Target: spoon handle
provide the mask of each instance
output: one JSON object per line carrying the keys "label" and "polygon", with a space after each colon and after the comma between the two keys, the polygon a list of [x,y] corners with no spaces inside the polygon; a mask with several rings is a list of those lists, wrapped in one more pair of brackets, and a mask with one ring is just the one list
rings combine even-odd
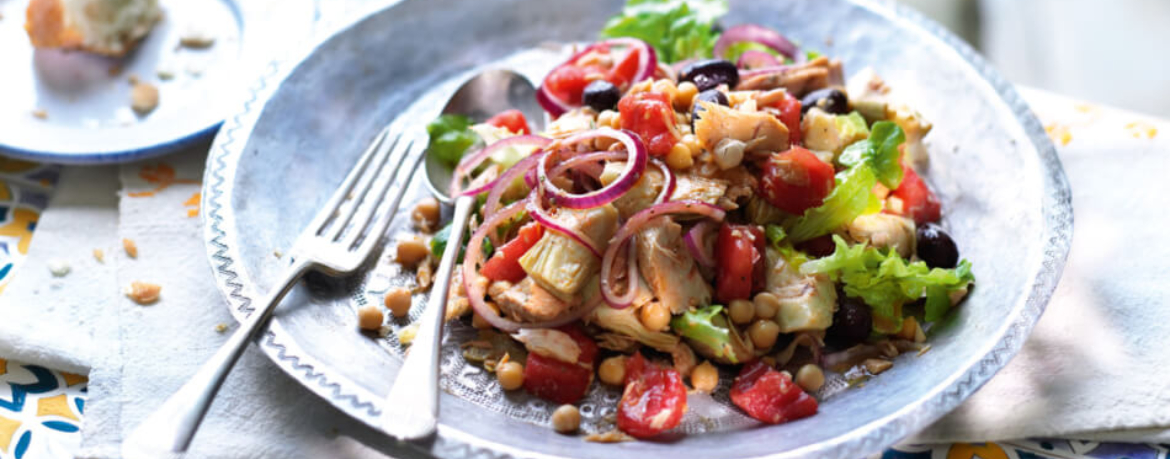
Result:
{"label": "spoon handle", "polygon": [[404,440],[418,439],[431,435],[437,426],[439,396],[438,391],[440,344],[450,281],[463,237],[474,200],[472,196],[461,196],[455,202],[455,210],[448,241],[438,268],[427,306],[422,315],[419,329],[383,407],[382,430],[395,437]]}

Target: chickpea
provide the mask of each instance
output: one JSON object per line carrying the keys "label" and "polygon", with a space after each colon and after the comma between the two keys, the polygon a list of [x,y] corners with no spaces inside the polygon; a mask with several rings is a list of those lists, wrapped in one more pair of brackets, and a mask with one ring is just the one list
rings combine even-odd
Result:
{"label": "chickpea", "polygon": [[679,142],[674,145],[666,157],[665,160],[668,166],[673,169],[685,169],[690,168],[693,164],[693,157],[690,148],[685,143]]}
{"label": "chickpea", "polygon": [[640,312],[640,318],[643,326],[652,331],[664,331],[669,325],[671,315],[665,306],[660,303],[655,302],[644,305]]}
{"label": "chickpea", "polygon": [[693,99],[698,93],[698,87],[693,83],[688,81],[680,83],[677,87],[677,92],[676,96],[672,101],[676,110],[683,111],[689,110],[692,104]]}
{"label": "chickpea", "polygon": [[703,151],[703,146],[694,134],[685,134],[680,141],[682,143],[687,146],[693,156],[696,157],[700,155]]}
{"label": "chickpea", "polygon": [[410,234],[399,239],[396,250],[396,261],[407,266],[415,266],[430,253],[425,240],[421,235]]}
{"label": "chickpea", "polygon": [[690,376],[691,380],[691,384],[694,389],[700,392],[709,393],[713,392],[718,385],[719,377],[717,369],[708,361],[705,361],[693,370]]}
{"label": "chickpea", "polygon": [[795,378],[797,384],[806,391],[810,392],[814,392],[818,390],[824,385],[825,379],[824,374],[821,368],[814,364],[805,364],[798,371]]}
{"label": "chickpea", "polygon": [[390,310],[391,314],[397,318],[401,318],[407,316],[411,308],[411,293],[409,289],[402,287],[392,288],[385,296],[384,301],[385,307]]}
{"label": "chickpea", "polygon": [[360,330],[375,331],[381,328],[384,318],[383,312],[378,307],[373,305],[369,305],[361,308],[358,311],[358,322]]}
{"label": "chickpea", "polygon": [[598,372],[599,378],[603,383],[614,386],[621,386],[624,384],[627,356],[616,356],[605,359],[598,368]]}
{"label": "chickpea", "polygon": [[597,123],[599,127],[620,128],[620,117],[617,111],[610,110],[603,110],[598,116]]}
{"label": "chickpea", "polygon": [[518,362],[512,361],[508,361],[498,366],[495,372],[500,386],[505,390],[509,391],[518,389],[523,386],[524,378],[524,366]]}
{"label": "chickpea", "polygon": [[554,430],[560,433],[565,434],[574,432],[579,428],[580,422],[580,414],[578,408],[572,405],[566,404],[557,408],[552,415],[552,422]]}
{"label": "chickpea", "polygon": [[763,292],[756,295],[754,299],[755,313],[756,318],[771,320],[775,318],[779,309],[780,304],[779,300],[773,293]]}
{"label": "chickpea", "polygon": [[[476,329],[484,330],[493,328],[492,324],[480,316],[478,312],[473,313],[472,326]],[[499,313],[499,308],[494,302],[486,301],[485,303],[498,317]]]}
{"label": "chickpea", "polygon": [[768,320],[758,320],[749,327],[748,332],[750,338],[757,349],[765,350],[770,349],[776,343],[780,330],[779,325],[772,321]]}
{"label": "chickpea", "polygon": [[428,229],[433,228],[439,223],[440,217],[440,205],[438,200],[432,196],[421,200],[416,205],[412,213],[412,221],[420,228]]}
{"label": "chickpea", "polygon": [[728,313],[730,318],[733,323],[742,325],[750,323],[756,314],[755,306],[747,300],[738,299],[730,302],[728,309]]}

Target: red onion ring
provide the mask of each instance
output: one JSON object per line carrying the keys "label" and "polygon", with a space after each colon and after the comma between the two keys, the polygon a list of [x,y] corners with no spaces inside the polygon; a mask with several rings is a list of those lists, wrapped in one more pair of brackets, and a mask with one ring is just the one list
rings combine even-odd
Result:
{"label": "red onion ring", "polygon": [[712,221],[701,221],[685,234],[684,239],[688,250],[696,262],[703,267],[712,268],[716,265],[714,254],[714,237],[717,227]]}
{"label": "red onion ring", "polygon": [[657,158],[650,158],[650,163],[660,169],[664,176],[664,185],[663,189],[655,199],[654,204],[659,204],[669,200],[676,188],[677,183],[675,175],[667,165]]}
{"label": "red onion ring", "polygon": [[481,193],[492,188],[496,181],[491,182],[476,189],[461,193],[463,178],[483,162],[487,158],[500,149],[525,144],[535,145],[535,149],[541,149],[553,141],[547,138],[535,135],[519,135],[502,139],[484,148],[464,157],[455,168],[451,190],[451,195],[469,194],[473,195]]}
{"label": "red onion ring", "polygon": [[[670,214],[685,213],[696,214],[708,217],[716,221],[722,221],[726,214],[724,210],[716,206],[695,200],[683,200],[681,201],[672,201],[654,205],[638,212],[629,219],[620,227],[611,240],[603,256],[600,277],[602,296],[610,306],[616,309],[622,309],[630,305],[637,289],[636,278],[637,273],[635,268],[630,267],[626,293],[619,296],[613,292],[610,280],[612,269],[618,250],[649,221],[659,216]],[[629,244],[629,265],[633,267],[635,252],[634,245]]]}
{"label": "red onion ring", "polygon": [[645,146],[637,135],[627,130],[618,131],[608,128],[601,128],[575,135],[564,140],[565,144],[569,145],[602,137],[608,137],[619,141],[625,146],[628,159],[627,166],[620,176],[607,186],[591,192],[580,194],[570,193],[554,186],[548,171],[550,159],[557,155],[551,152],[543,157],[537,169],[537,174],[541,188],[555,200],[556,205],[576,209],[592,208],[608,204],[625,193],[637,183],[645,169],[649,156]]}
{"label": "red onion ring", "polygon": [[749,70],[759,68],[770,67],[779,65],[782,63],[771,54],[764,51],[752,49],[746,51],[740,55],[736,63],[737,68]]}
{"label": "red onion ring", "polygon": [[493,182],[483,208],[483,215],[490,215],[494,213],[499,209],[502,196],[515,180],[526,174],[538,164],[545,153],[531,155],[518,162],[502,174]]}
{"label": "red onion ring", "polygon": [[526,209],[531,217],[547,229],[562,233],[585,247],[598,258],[601,258],[601,253],[594,245],[589,237],[578,231],[564,225],[550,216],[541,206],[540,201],[539,194],[534,192],[530,196]]}
{"label": "red onion ring", "polygon": [[525,201],[518,201],[491,216],[475,230],[469,241],[462,269],[464,286],[472,309],[495,328],[511,333],[523,328],[550,328],[573,322],[590,313],[601,303],[600,295],[594,299],[562,317],[543,322],[529,323],[519,323],[503,317],[486,305],[484,300],[485,290],[480,283],[472,281],[478,274],[478,266],[483,260],[482,244],[485,237],[501,224],[510,220],[524,210]]}
{"label": "red onion ring", "polygon": [[624,160],[628,155],[626,152],[600,151],[577,155],[556,165],[548,174],[551,177],[557,177],[568,170],[582,165],[582,164],[599,161],[609,161]]}
{"label": "red onion ring", "polygon": [[[612,46],[623,46],[633,50],[639,50],[639,65],[634,78],[630,83],[636,83],[652,77],[657,67],[657,57],[654,48],[644,41],[632,38],[616,38],[594,43],[574,54],[557,68],[567,65],[572,65],[583,56],[599,48],[607,50]],[[555,119],[564,113],[577,107],[569,102],[558,99],[547,87],[543,81],[536,95],[538,103]]]}
{"label": "red onion ring", "polygon": [[795,59],[799,49],[784,36],[774,30],[755,24],[742,24],[726,30],[714,44],[713,55],[719,58],[723,58],[728,48],[735,43],[750,42],[761,44],[791,59]]}

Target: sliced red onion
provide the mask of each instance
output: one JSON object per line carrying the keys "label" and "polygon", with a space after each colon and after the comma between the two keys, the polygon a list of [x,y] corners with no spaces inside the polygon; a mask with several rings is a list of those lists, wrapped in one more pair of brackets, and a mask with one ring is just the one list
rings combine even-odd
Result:
{"label": "sliced red onion", "polygon": [[487,218],[484,223],[480,225],[472,235],[468,243],[463,264],[463,277],[464,285],[471,307],[482,318],[498,329],[508,332],[513,332],[521,328],[520,324],[503,317],[486,305],[484,301],[485,289],[480,283],[475,281],[478,275],[479,265],[483,260],[483,242],[487,235],[495,231],[496,227],[511,220],[515,216],[524,210],[526,201],[518,201],[494,214],[486,214]]}
{"label": "sliced red onion", "polygon": [[601,128],[572,136],[562,142],[568,146],[600,137],[608,137],[619,141],[626,147],[627,165],[619,177],[608,185],[595,191],[579,194],[570,193],[554,186],[548,173],[550,160],[560,156],[552,151],[543,157],[537,168],[537,173],[542,189],[554,199],[556,205],[576,209],[592,208],[608,204],[625,193],[637,183],[645,169],[649,156],[645,146],[637,135],[627,130],[618,131],[610,128]]}
{"label": "sliced red onion", "polygon": [[710,221],[702,221],[690,229],[684,237],[687,248],[693,258],[701,266],[710,268],[715,267],[714,246],[716,231],[718,227],[716,224]]}
{"label": "sliced red onion", "polygon": [[601,253],[595,246],[589,237],[578,231],[563,224],[552,217],[542,208],[538,194],[534,192],[531,194],[526,207],[531,217],[547,229],[552,230],[567,236],[585,247],[598,258],[601,258]]}
{"label": "sliced red onion", "polygon": [[490,190],[496,181],[491,182],[475,189],[461,193],[463,178],[482,163],[488,157],[503,148],[522,146],[526,144],[533,145],[535,149],[541,149],[548,145],[553,140],[535,135],[519,135],[500,140],[484,148],[464,157],[455,168],[453,181],[451,185],[451,195],[467,194],[474,195]]}
{"label": "sliced red onion", "polygon": [[[639,65],[631,84],[642,81],[648,78],[652,78],[657,67],[657,57],[654,48],[644,41],[632,38],[615,38],[591,44],[573,55],[560,66],[572,65],[583,56],[600,48],[607,50],[612,46],[623,46],[632,51],[636,49],[640,51],[639,58]],[[572,109],[578,107],[555,96],[542,81],[536,95],[538,103],[555,118]]]}
{"label": "sliced red onion", "polygon": [[651,158],[650,163],[658,168],[664,174],[664,185],[663,189],[656,198],[654,202],[655,204],[659,204],[668,201],[676,188],[677,181],[675,175],[667,165],[657,158]]}
{"label": "sliced red onion", "polygon": [[614,151],[600,151],[581,154],[568,159],[556,165],[549,173],[549,177],[557,177],[564,173],[568,170],[582,165],[588,163],[600,161],[610,161],[625,160],[628,155],[626,152]]}
{"label": "sliced red onion", "polygon": [[760,50],[748,50],[741,54],[737,61],[736,65],[741,69],[749,70],[753,69],[776,66],[782,63],[771,54]]}
{"label": "sliced red onion", "polygon": [[611,280],[612,268],[619,249],[649,221],[660,216],[670,214],[695,214],[708,217],[716,221],[722,221],[726,213],[723,209],[713,205],[694,200],[684,200],[682,201],[672,201],[654,205],[635,214],[622,225],[611,239],[602,259],[600,278],[602,296],[610,306],[616,309],[621,309],[629,306],[632,301],[637,288],[635,282],[637,273],[634,267],[635,250],[633,244],[629,244],[628,283],[625,295],[617,295],[613,290],[615,286]]}
{"label": "sliced red onion", "polygon": [[776,31],[756,24],[743,24],[727,29],[720,37],[714,46],[713,53],[716,57],[723,58],[728,48],[735,43],[750,42],[761,44],[789,58],[795,59],[799,49],[792,42]]}
{"label": "sliced red onion", "polygon": [[526,174],[539,164],[542,157],[545,153],[531,155],[518,162],[502,174],[493,182],[483,208],[483,215],[490,215],[499,209],[502,196],[515,180]]}

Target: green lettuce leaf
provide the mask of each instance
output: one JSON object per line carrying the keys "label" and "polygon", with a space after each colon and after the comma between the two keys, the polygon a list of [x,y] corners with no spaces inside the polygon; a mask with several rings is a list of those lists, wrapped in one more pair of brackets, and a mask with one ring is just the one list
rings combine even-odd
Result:
{"label": "green lettuce leaf", "polygon": [[799,267],[802,274],[825,274],[833,281],[843,284],[845,293],[850,297],[861,298],[878,315],[887,319],[902,320],[895,316],[896,305],[914,301],[926,296],[926,321],[931,322],[940,319],[950,307],[949,293],[966,288],[974,279],[970,262],[963,259],[955,269],[930,268],[922,261],[909,263],[893,251],[883,251],[861,244],[850,246],[838,235],[833,237],[836,246],[835,252],[830,256],[806,262]]}
{"label": "green lettuce leaf", "polygon": [[472,123],[471,119],[462,115],[452,115],[442,115],[427,125],[427,130],[429,137],[429,151],[437,157],[444,164],[453,167],[459,162],[465,152],[476,143],[479,137],[470,127]]}
{"label": "green lettuce leaf", "polygon": [[865,163],[873,169],[878,179],[882,184],[891,189],[896,189],[902,180],[903,170],[900,161],[901,155],[898,148],[905,140],[904,131],[895,123],[887,121],[879,121],[874,124],[867,139],[856,142],[846,147],[838,159],[839,163],[847,167],[853,167]]}
{"label": "green lettuce leaf", "polygon": [[655,48],[659,60],[668,63],[694,58],[709,58],[718,34],[712,27],[717,19],[728,12],[727,0],[628,0],[621,14],[610,19],[600,33],[601,38],[631,37],[643,40]]}

